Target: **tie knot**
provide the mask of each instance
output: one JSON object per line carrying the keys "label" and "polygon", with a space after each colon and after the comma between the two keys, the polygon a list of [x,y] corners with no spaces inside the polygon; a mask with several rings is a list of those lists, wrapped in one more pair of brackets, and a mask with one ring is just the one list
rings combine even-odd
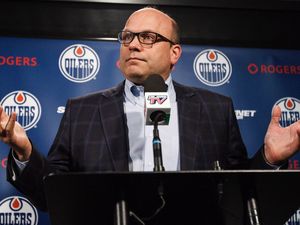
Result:
{"label": "tie knot", "polygon": [[139,97],[140,95],[140,91],[135,85],[130,88],[130,89],[132,93],[135,97]]}

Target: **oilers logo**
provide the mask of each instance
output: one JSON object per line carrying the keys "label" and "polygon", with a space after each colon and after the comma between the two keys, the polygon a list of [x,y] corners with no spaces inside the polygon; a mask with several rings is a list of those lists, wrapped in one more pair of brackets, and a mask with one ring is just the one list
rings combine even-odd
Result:
{"label": "oilers logo", "polygon": [[201,51],[196,57],[193,64],[194,72],[198,79],[203,83],[209,86],[220,86],[224,84],[230,79],[232,71],[232,68],[231,63],[227,57],[224,53],[218,50],[212,49],[208,49]]}
{"label": "oilers logo", "polygon": [[36,208],[25,198],[17,196],[12,196],[2,200],[0,203],[0,224],[3,225],[10,225],[14,224],[21,225],[37,225],[38,223],[38,214]]}
{"label": "oilers logo", "polygon": [[290,218],[284,225],[300,225],[300,209],[298,209]]}
{"label": "oilers logo", "polygon": [[94,78],[97,74],[99,70],[100,66],[100,61],[98,56],[94,50],[88,46],[80,44],[76,44],[68,47],[62,52],[59,58],[59,68],[64,77],[73,82],[80,83],[89,81]]}
{"label": "oilers logo", "polygon": [[2,99],[0,104],[1,104],[5,112],[9,115],[13,112],[17,112],[17,120],[20,124],[25,130],[28,130],[34,127],[38,122],[41,116],[41,106],[38,100],[35,96],[28,92],[20,90],[16,91],[15,91],[8,94]]}
{"label": "oilers logo", "polygon": [[282,98],[275,103],[275,105],[278,105],[281,109],[281,117],[280,122],[281,126],[285,127],[290,125],[300,119],[300,102],[298,99],[291,97],[284,97],[286,98]]}

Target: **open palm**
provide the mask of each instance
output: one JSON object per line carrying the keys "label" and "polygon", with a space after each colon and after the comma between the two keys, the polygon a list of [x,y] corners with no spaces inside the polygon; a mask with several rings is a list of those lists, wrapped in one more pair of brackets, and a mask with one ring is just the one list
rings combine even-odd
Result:
{"label": "open palm", "polygon": [[279,123],[281,115],[281,110],[279,106],[275,106],[272,112],[272,117],[264,140],[265,148],[265,155],[268,162],[272,164],[276,164],[284,161],[291,157],[299,151],[300,147],[300,120],[294,123],[287,127],[282,127]]}

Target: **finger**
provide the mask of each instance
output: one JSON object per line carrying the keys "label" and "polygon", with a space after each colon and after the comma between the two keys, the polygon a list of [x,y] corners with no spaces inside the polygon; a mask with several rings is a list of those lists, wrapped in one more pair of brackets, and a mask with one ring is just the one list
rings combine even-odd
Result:
{"label": "finger", "polygon": [[5,136],[6,138],[9,132],[7,129],[8,127],[8,125],[11,119],[11,115],[10,114],[8,121],[7,121],[5,126],[4,129],[1,127],[1,131],[0,136],[4,138]]}
{"label": "finger", "polygon": [[0,121],[2,121],[2,120],[3,114],[2,116],[3,111],[3,107],[1,105],[0,108]]}
{"label": "finger", "polygon": [[297,127],[296,127],[299,138],[300,140],[300,118],[297,122],[297,126],[296,124]]}
{"label": "finger", "polygon": [[272,114],[271,123],[276,124],[280,125],[279,124],[279,123],[281,116],[281,108],[277,105],[275,106],[274,107],[272,111]]}
{"label": "finger", "polygon": [[5,128],[6,133],[11,135],[13,131],[15,124],[16,120],[16,116],[17,116],[16,112],[12,112],[12,114],[10,116]]}
{"label": "finger", "polygon": [[0,105],[0,137],[6,136],[5,135],[4,129],[5,125],[4,119],[2,119],[3,115],[2,117],[3,111],[3,109]]}
{"label": "finger", "polygon": [[3,109],[2,105],[1,107],[0,105],[0,121],[3,122],[6,120],[8,120],[8,116]]}

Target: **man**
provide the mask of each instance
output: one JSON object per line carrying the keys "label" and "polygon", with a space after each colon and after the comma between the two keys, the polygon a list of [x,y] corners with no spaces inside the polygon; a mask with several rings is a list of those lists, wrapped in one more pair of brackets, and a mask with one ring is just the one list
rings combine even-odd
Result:
{"label": "man", "polygon": [[[274,108],[263,146],[252,159],[248,160],[245,147],[242,141],[230,98],[203,90],[184,86],[172,81],[170,74],[181,55],[182,50],[179,42],[178,27],[174,20],[159,10],[151,8],[144,8],[133,13],[127,21],[123,30],[118,36],[121,43],[119,66],[126,79],[126,81],[111,89],[68,101],[65,113],[61,122],[57,135],[46,159],[36,150],[24,131],[16,121],[15,112],[9,118],[0,107],[1,123],[0,130],[1,140],[9,145],[12,149],[9,155],[7,170],[8,180],[23,193],[27,194],[32,201],[42,209],[46,209],[43,193],[42,178],[51,172],[90,171],[124,171],[149,170],[147,164],[150,160],[147,128],[143,126],[143,92],[142,85],[145,79],[152,74],[160,74],[166,82],[171,99],[172,111],[170,123],[161,137],[163,145],[164,161],[169,163],[165,170],[191,170],[212,169],[214,161],[219,161],[222,168],[276,168],[297,152],[300,146],[300,120],[286,128],[279,127],[280,111],[279,107]],[[166,140],[176,137],[168,144]]]}

